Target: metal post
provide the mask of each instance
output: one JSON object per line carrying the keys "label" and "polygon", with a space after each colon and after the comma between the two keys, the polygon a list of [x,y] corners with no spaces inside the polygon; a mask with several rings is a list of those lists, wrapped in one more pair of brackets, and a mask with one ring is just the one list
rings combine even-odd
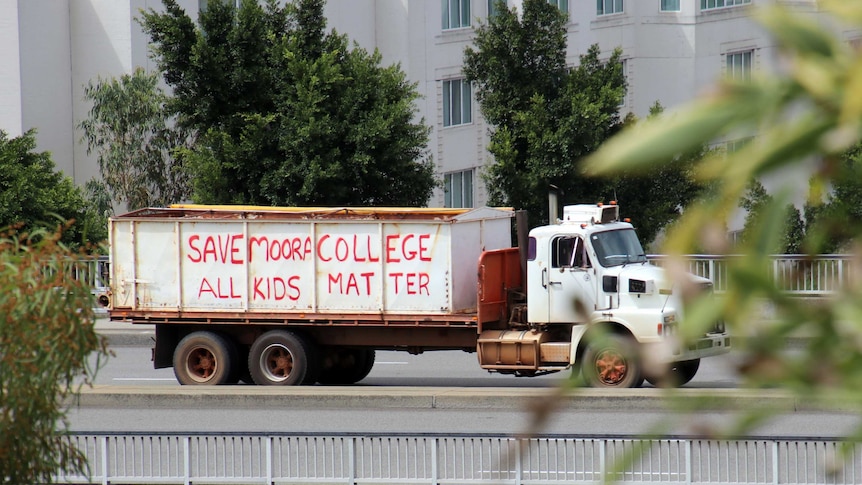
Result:
{"label": "metal post", "polygon": [[184,442],[184,452],[185,456],[184,465],[184,485],[191,485],[191,451],[190,453],[191,445],[191,436],[187,436]]}
{"label": "metal post", "polygon": [[777,441],[773,441],[772,444],[773,475],[773,479],[772,483],[775,485],[779,485],[779,449]]}
{"label": "metal post", "polygon": [[101,441],[102,445],[101,455],[102,459],[102,481],[103,485],[109,485],[109,479],[108,475],[109,471],[108,460],[108,435],[102,437]]}
{"label": "metal post", "polygon": [[431,483],[435,485],[439,485],[438,468],[438,460],[439,446],[437,437],[431,439],[432,450],[431,459],[432,457],[431,472]]}
{"label": "metal post", "polygon": [[693,481],[692,472],[692,444],[691,440],[685,440],[685,461],[686,483],[691,485]]}
{"label": "metal post", "polygon": [[270,436],[266,438],[266,472],[267,484],[271,485],[273,482],[273,441],[274,437]]}
{"label": "metal post", "polygon": [[349,483],[353,485],[357,484],[358,478],[356,475],[356,451],[355,453],[356,445],[356,437],[352,437],[349,439],[348,456],[348,467],[349,465],[348,475]]}
{"label": "metal post", "polygon": [[522,440],[517,438],[515,442],[516,462],[516,474],[515,481],[516,485],[521,485],[523,482],[522,449],[521,448]]}

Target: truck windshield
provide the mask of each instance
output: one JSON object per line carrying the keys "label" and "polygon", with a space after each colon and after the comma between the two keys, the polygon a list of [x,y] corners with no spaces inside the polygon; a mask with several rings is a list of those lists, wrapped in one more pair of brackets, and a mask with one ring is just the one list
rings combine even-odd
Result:
{"label": "truck windshield", "polygon": [[592,244],[596,252],[600,264],[604,267],[618,266],[631,263],[640,263],[648,261],[634,230],[632,229],[625,229],[623,230],[608,231],[593,234],[591,237]]}

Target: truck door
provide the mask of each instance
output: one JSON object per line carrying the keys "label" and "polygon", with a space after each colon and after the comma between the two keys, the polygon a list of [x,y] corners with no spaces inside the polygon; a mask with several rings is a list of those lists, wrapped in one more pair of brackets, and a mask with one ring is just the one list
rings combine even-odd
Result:
{"label": "truck door", "polygon": [[[549,322],[561,323],[582,322],[587,321],[587,316],[595,310],[597,290],[594,272],[582,238],[575,236],[566,235],[551,238],[551,260],[547,276],[549,300]],[[582,304],[582,311],[578,311],[578,304]]]}

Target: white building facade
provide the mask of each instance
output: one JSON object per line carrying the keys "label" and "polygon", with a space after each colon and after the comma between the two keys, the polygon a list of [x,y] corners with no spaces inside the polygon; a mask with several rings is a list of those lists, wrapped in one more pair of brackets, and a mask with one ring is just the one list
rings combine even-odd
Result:
{"label": "white building facade", "polygon": [[[140,9],[161,9],[161,0],[0,0],[0,129],[15,137],[35,127],[39,150],[50,151],[56,166],[80,184],[99,174],[95,158],[87,155],[76,126],[87,116],[88,107],[83,100],[84,86],[92,80],[130,73],[137,67],[156,69],[149,56],[148,41],[137,21]],[[816,0],[548,0],[568,13],[568,61],[573,66],[591,44],[598,44],[606,56],[618,46],[622,51],[629,88],[620,112],[644,117],[656,100],[669,110],[710,89],[721,75],[748,77],[753,72],[775,70],[781,59],[772,41],[752,18],[750,7],[780,1],[807,15],[825,19]],[[489,133],[469,84],[463,81],[461,69],[464,49],[471,44],[475,27],[487,20],[493,0],[329,0],[325,9],[330,26],[367,49],[379,49],[386,64],[399,63],[422,96],[417,106],[419,114],[432,129],[429,150],[445,188],[435,192],[429,206],[479,207],[488,201],[481,177],[482,168],[492,161],[486,149]],[[179,0],[179,4],[194,18],[205,0]],[[857,29],[839,31],[848,42],[856,42],[860,35]],[[522,0],[509,0],[507,5],[519,7]],[[780,181],[763,181],[767,188]]]}

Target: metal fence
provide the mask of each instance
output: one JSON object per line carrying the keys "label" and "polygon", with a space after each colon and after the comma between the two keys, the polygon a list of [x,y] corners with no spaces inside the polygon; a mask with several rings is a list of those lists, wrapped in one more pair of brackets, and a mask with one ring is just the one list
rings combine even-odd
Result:
{"label": "metal fence", "polygon": [[390,435],[368,436],[248,434],[114,434],[80,433],[69,436],[86,455],[90,468],[89,476],[58,475],[58,483],[106,483],[339,484],[554,484],[595,484],[606,479],[617,483],[720,484],[862,484],[862,447],[848,443],[814,438],[717,440],[692,438],[648,439],[633,437],[565,437],[557,436],[522,438],[500,435],[472,436],[434,435]]}
{"label": "metal fence", "polygon": [[[780,291],[799,296],[825,296],[836,292],[849,281],[853,273],[852,256],[840,254],[815,255],[814,256],[798,255],[771,255],[772,270],[770,276]],[[713,282],[715,293],[725,292],[729,286],[728,269],[732,261],[743,257],[741,256],[687,255],[682,257],[687,266],[689,272],[709,279]],[[666,255],[649,255],[650,262],[660,266],[668,260]]]}

